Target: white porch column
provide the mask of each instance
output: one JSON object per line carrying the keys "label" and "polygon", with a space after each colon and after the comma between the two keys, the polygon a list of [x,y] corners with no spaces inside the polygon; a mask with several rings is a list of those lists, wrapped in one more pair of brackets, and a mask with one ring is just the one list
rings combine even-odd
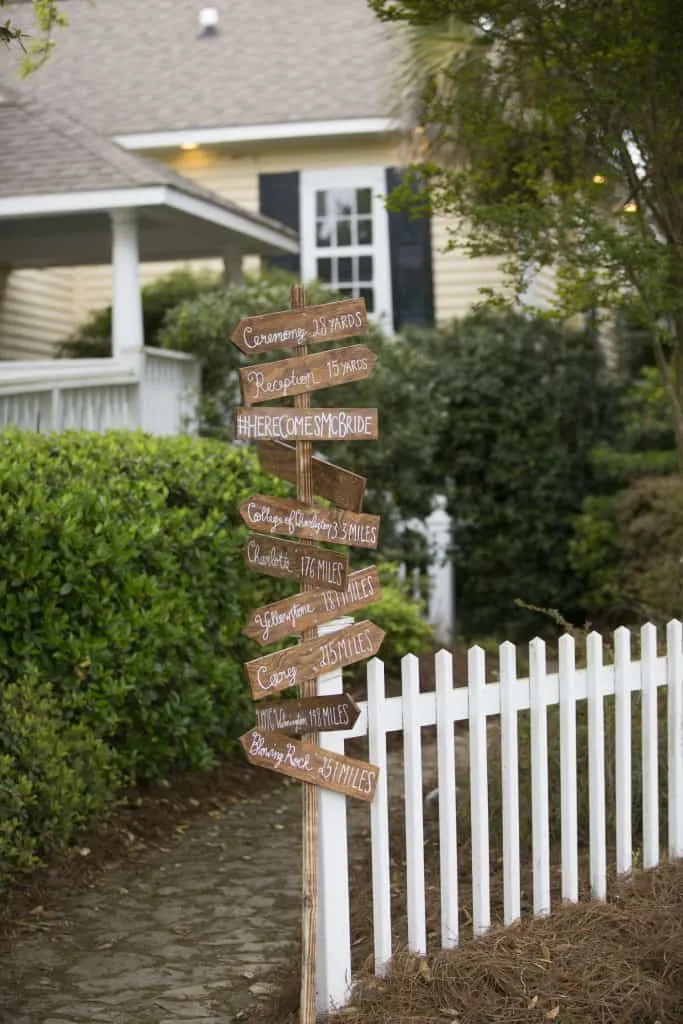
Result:
{"label": "white porch column", "polygon": [[141,351],[144,344],[142,305],[139,272],[139,250],[137,212],[131,209],[111,210],[112,234],[113,296],[112,309],[112,354],[115,359]]}
{"label": "white porch column", "polygon": [[223,255],[223,280],[226,285],[234,283],[240,285],[243,281],[243,267],[242,263],[243,259],[242,254],[228,251]]}

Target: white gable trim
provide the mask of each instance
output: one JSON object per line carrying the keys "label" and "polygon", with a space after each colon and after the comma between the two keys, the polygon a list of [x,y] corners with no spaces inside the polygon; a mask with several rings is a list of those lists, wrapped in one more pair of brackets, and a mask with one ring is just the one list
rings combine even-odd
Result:
{"label": "white gable trim", "polygon": [[287,231],[279,231],[276,227],[261,223],[242,213],[197,197],[191,196],[177,189],[166,186],[151,186],[138,188],[0,197],[0,219],[7,219],[56,214],[107,211],[155,206],[166,206],[273,247],[281,251],[295,253],[299,251],[298,240]]}
{"label": "white gable trim", "polygon": [[390,118],[375,117],[317,121],[290,122],[205,129],[192,129],[116,135],[113,140],[126,148],[143,150],[173,148],[186,144],[207,145],[262,141],[392,133],[400,129],[400,121]]}

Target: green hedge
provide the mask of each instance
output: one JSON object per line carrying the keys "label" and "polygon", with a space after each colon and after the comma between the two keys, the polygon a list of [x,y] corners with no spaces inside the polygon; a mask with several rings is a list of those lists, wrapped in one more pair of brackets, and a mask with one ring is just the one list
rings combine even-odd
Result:
{"label": "green hedge", "polygon": [[[246,448],[190,438],[155,438],[131,433],[42,435],[7,431],[0,440],[0,883],[70,841],[107,803],[122,782],[162,776],[171,770],[204,770],[229,750],[255,718],[242,663],[264,652],[240,633],[252,609],[293,591],[292,585],[244,569],[242,551],[247,532],[238,514],[238,504],[251,493],[291,494],[289,486],[262,472],[254,455]],[[388,634],[382,653],[390,666],[408,649],[419,650],[431,640],[418,606],[400,590],[388,567],[383,598],[367,612]]]}

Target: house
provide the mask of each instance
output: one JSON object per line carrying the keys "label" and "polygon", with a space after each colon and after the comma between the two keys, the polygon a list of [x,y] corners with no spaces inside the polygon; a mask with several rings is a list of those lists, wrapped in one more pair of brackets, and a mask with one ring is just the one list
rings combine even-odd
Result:
{"label": "house", "polygon": [[[394,185],[412,155],[403,124],[403,97],[398,76],[400,40],[374,16],[363,0],[193,0],[69,0],[63,5],[69,20],[47,65],[21,84],[21,94],[38,104],[59,101],[60,109],[130,153],[154,159],[161,175],[167,167],[189,183],[237,204],[243,210],[275,220],[299,234],[300,252],[263,253],[238,247],[224,265],[233,277],[265,260],[299,273],[305,280],[316,277],[343,292],[364,296],[370,311],[392,331],[409,324],[428,324],[464,314],[480,297],[480,289],[499,286],[500,272],[495,259],[470,259],[460,250],[445,252],[449,234],[445,218],[419,219],[387,212],[382,198]],[[44,271],[9,270],[0,304],[0,358],[24,359],[50,355],[51,347],[92,310],[111,302],[112,270],[104,253],[98,266],[93,252],[85,267]],[[145,251],[139,273],[143,283],[169,267],[167,261],[185,255]],[[66,138],[59,147],[61,160],[74,162]],[[17,267],[9,251],[0,260]]]}
{"label": "house", "polygon": [[[296,234],[280,224],[246,210],[158,163],[127,151],[52,107],[43,107],[2,86],[0,94],[0,265],[6,267],[0,317],[1,354],[6,360],[0,372],[0,427],[11,423],[34,429],[141,427],[151,433],[175,433],[191,428],[200,383],[197,360],[184,354],[154,350],[144,347],[140,278],[142,261],[221,256],[229,265],[249,253],[269,255],[298,252]],[[67,334],[73,324],[67,312],[75,297],[82,268],[106,264],[111,268],[112,359],[40,361],[40,355],[50,355],[50,332]]]}

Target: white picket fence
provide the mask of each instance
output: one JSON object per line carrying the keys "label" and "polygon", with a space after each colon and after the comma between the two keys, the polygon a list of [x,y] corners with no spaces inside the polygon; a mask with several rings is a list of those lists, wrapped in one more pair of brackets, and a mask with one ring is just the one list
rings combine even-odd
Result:
{"label": "white picket fence", "polygon": [[[375,972],[385,972],[397,939],[392,940],[389,795],[387,783],[387,734],[402,730],[408,947],[419,956],[427,952],[424,851],[422,727],[436,726],[439,822],[441,947],[458,945],[460,926],[456,800],[462,798],[463,780],[456,775],[456,736],[458,723],[468,723],[468,780],[470,815],[472,922],[474,935],[484,934],[491,924],[488,786],[489,717],[498,716],[502,767],[504,924],[512,924],[521,914],[519,759],[531,755],[533,910],[537,916],[551,913],[550,799],[561,802],[561,900],[579,900],[579,860],[577,780],[577,702],[587,701],[589,804],[589,862],[591,898],[604,901],[607,894],[607,860],[605,734],[604,698],[614,694],[615,862],[617,874],[628,874],[635,863],[651,869],[660,861],[658,744],[665,741],[668,790],[668,857],[683,857],[683,626],[673,620],[666,630],[666,655],[657,654],[657,630],[650,623],[640,630],[640,659],[631,660],[631,632],[623,627],[614,632],[612,664],[603,664],[603,637],[593,632],[586,640],[586,668],[576,669],[575,641],[567,635],[560,639],[558,671],[546,671],[546,644],[538,638],[529,644],[529,677],[517,678],[515,646],[506,642],[499,647],[497,682],[486,682],[486,655],[480,647],[468,651],[468,685],[454,685],[452,655],[443,649],[435,656],[436,692],[420,692],[418,658],[408,654],[402,661],[402,695],[385,696],[384,664],[378,658],[368,663],[367,698],[354,729],[346,733],[324,733],[321,744],[342,753],[347,738],[369,735],[369,760],[381,769],[376,795],[370,809]],[[338,794],[320,791],[320,902],[318,973],[318,1003],[322,1011],[347,1001],[351,974],[348,859],[346,837],[346,800]],[[559,704],[560,794],[549,792],[547,707]],[[635,772],[642,777],[643,849],[634,851],[632,837],[632,791]],[[632,757],[632,692],[641,691],[641,759],[636,765]],[[518,713],[530,710],[530,751],[519,752]],[[658,690],[667,690],[667,736],[658,736]],[[320,693],[340,692],[342,686],[340,671],[320,678]],[[350,623],[347,618],[321,628],[328,632]]]}

